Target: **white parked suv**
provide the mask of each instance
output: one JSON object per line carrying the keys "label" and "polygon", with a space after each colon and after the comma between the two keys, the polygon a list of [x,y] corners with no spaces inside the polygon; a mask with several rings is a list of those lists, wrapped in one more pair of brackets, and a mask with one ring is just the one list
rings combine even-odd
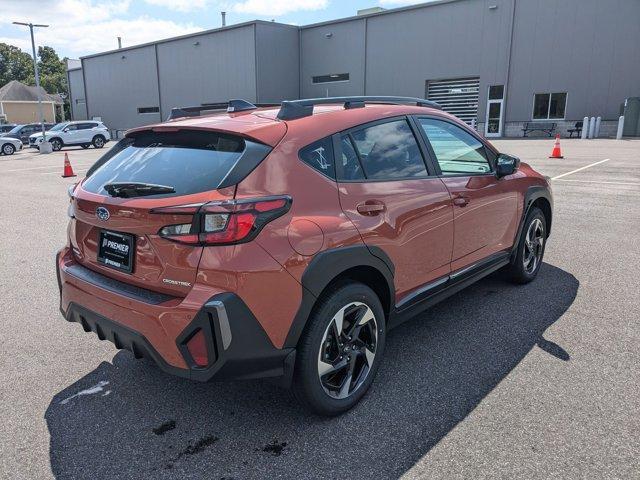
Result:
{"label": "white parked suv", "polygon": [[[87,149],[91,144],[96,148],[102,148],[110,139],[109,129],[101,122],[97,121],[72,121],[57,124],[45,133],[46,140],[50,142],[53,150],[57,151],[66,146],[81,146]],[[39,148],[39,144],[43,142],[42,133],[36,133],[29,137],[29,147]]]}

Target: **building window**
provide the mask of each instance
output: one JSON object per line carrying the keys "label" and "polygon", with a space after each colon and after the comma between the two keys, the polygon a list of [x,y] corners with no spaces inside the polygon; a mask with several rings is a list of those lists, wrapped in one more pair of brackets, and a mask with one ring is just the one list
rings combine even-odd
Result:
{"label": "building window", "polygon": [[318,84],[338,82],[344,82],[349,81],[349,73],[342,73],[340,74],[332,74],[316,76],[313,76],[312,79],[313,84]]}
{"label": "building window", "polygon": [[565,92],[560,93],[539,93],[534,95],[533,120],[559,119],[565,119],[565,113],[567,93]]}
{"label": "building window", "polygon": [[75,102],[77,104],[83,104],[85,103],[85,99],[83,98],[78,98],[80,99],[76,99]]}
{"label": "building window", "polygon": [[150,114],[159,113],[159,107],[139,107],[137,108],[138,114]]}
{"label": "building window", "polygon": [[489,87],[489,100],[500,100],[504,98],[504,86],[502,85],[495,85]]}

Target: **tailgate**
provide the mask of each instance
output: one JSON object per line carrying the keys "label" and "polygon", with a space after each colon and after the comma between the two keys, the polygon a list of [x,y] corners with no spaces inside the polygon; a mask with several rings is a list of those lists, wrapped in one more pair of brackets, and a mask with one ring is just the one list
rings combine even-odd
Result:
{"label": "tailgate", "polygon": [[[178,202],[114,199],[91,194],[79,187],[74,198],[75,216],[70,225],[70,240],[76,260],[84,266],[105,275],[143,288],[176,296],[186,296],[196,279],[197,269],[203,247],[177,244],[158,235],[159,230],[168,225],[189,224],[193,216],[184,215],[157,214],[149,212],[151,208],[185,203],[183,198]],[[234,187],[220,191],[214,191],[207,195],[207,201],[233,198]],[[131,260],[121,262],[118,256]],[[130,255],[126,248],[130,245],[132,249]],[[105,209],[108,213],[108,219],[104,213]]]}

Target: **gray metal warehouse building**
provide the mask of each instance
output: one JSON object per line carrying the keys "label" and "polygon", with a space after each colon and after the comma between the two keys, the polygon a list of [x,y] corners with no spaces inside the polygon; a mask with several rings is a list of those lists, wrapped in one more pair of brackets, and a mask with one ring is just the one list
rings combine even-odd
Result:
{"label": "gray metal warehouse building", "polygon": [[429,3],[382,11],[301,27],[269,22],[255,21],[83,57],[80,67],[68,70],[73,119],[101,118],[111,129],[122,130],[166,119],[172,107],[216,103],[235,98],[264,103],[287,99],[347,95],[402,95],[435,99],[447,110],[474,124],[486,136],[521,136],[524,122],[554,122],[561,134],[585,116],[602,116],[602,135],[614,135],[623,102],[629,97],[640,96],[640,0],[442,0]]}

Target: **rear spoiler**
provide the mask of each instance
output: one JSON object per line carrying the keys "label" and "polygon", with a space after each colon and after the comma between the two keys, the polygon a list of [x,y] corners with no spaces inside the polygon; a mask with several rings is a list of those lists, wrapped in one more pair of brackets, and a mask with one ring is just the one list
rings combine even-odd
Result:
{"label": "rear spoiler", "polygon": [[228,113],[236,113],[255,110],[255,109],[263,107],[272,107],[280,105],[278,104],[272,104],[260,103],[254,104],[241,99],[232,99],[227,102],[204,104],[197,106],[176,107],[172,109],[167,121],[179,118],[194,117],[200,116],[204,113],[218,113],[226,111]]}

